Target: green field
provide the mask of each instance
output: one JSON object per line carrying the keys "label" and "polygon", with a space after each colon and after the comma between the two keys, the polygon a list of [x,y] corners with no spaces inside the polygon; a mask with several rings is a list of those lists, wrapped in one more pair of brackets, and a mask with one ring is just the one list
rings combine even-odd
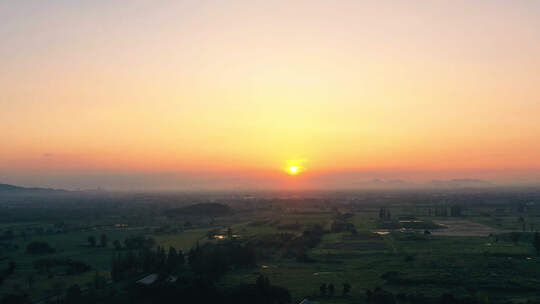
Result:
{"label": "green field", "polygon": [[[189,250],[199,239],[204,239],[207,229],[201,229],[188,230],[182,233],[153,235],[148,233],[148,230],[141,227],[125,229],[95,229],[87,231],[71,232],[29,237],[25,240],[21,237],[15,238],[11,243],[19,248],[4,251],[0,263],[0,268],[7,268],[9,261],[16,261],[16,272],[7,278],[0,287],[0,298],[7,293],[18,291],[30,294],[35,301],[62,292],[71,285],[76,284],[84,286],[93,284],[97,272],[108,280],[110,276],[110,270],[112,258],[117,252],[112,245],[112,241],[117,240],[122,241],[127,237],[135,235],[149,235],[153,237],[158,245],[167,247],[172,246],[181,250]],[[34,261],[46,258],[62,259],[66,258],[84,262],[91,266],[92,270],[83,274],[73,275],[66,275],[62,268],[52,270],[52,276],[37,272],[33,265]],[[57,250],[52,254],[33,255],[26,253],[26,244],[34,241],[45,241]],[[107,247],[90,247],[87,241],[88,236],[92,235],[98,238],[105,233],[110,241]],[[25,225],[14,225],[19,229],[27,228]],[[14,228],[13,224],[10,228]]]}
{"label": "green field", "polygon": [[[102,208],[102,217],[94,207],[75,209],[62,206],[50,210],[36,209],[48,217],[40,221],[26,209],[3,209],[8,212],[0,226],[0,271],[6,272],[14,261],[15,267],[11,274],[5,275],[0,285],[0,299],[9,294],[27,294],[33,302],[53,296],[63,295],[70,286],[77,284],[85,291],[92,291],[97,278],[104,280],[109,291],[119,290],[148,274],[140,270],[112,283],[111,266],[115,256],[128,254],[125,240],[137,236],[153,239],[155,247],[175,248],[185,254],[186,264],[174,274],[192,279],[195,275],[188,263],[188,253],[196,244],[200,246],[236,243],[252,249],[256,257],[256,263],[249,266],[233,266],[214,280],[218,287],[226,290],[242,284],[253,284],[260,275],[267,277],[272,285],[288,289],[295,304],[307,296],[321,303],[364,303],[367,299],[365,291],[379,288],[394,295],[422,295],[433,301],[446,294],[477,301],[472,303],[524,303],[528,300],[536,301],[540,292],[540,261],[533,245],[534,227],[540,227],[540,212],[532,205],[523,210],[523,204],[508,203],[468,205],[456,214],[452,204],[432,204],[432,196],[420,197],[420,203],[410,203],[417,198],[409,193],[403,196],[380,194],[373,203],[337,203],[327,198],[285,199],[267,200],[258,205],[240,200],[231,210],[215,204],[199,205],[183,215],[175,205],[147,203],[119,209],[113,202]],[[27,253],[27,245],[34,242],[44,242],[54,249],[55,253],[35,254]],[[91,268],[72,274],[66,261],[86,264]],[[321,284],[334,284],[335,294],[322,294]],[[62,261],[44,270],[38,266],[44,261]],[[341,296],[345,282],[352,287],[347,296]],[[99,245],[101,235],[107,235],[108,242],[106,247]],[[89,235],[95,237],[97,244],[92,247],[88,240]],[[56,212],[69,213],[73,218],[58,216]],[[119,241],[122,248],[115,248],[114,241]],[[384,201],[384,208],[380,207],[379,199]],[[312,238],[314,231],[320,236]],[[225,214],[213,214],[217,210]]]}
{"label": "green field", "polygon": [[[540,271],[540,260],[535,254],[530,241],[531,233],[516,245],[508,240],[500,240],[494,243],[494,237],[484,236],[442,236],[395,232],[382,236],[375,234],[377,228],[373,213],[357,214],[351,220],[358,229],[358,234],[354,236],[350,233],[330,233],[325,235],[322,242],[308,253],[315,261],[311,263],[298,263],[284,259],[276,259],[261,263],[261,267],[255,271],[238,270],[227,275],[221,282],[224,286],[252,282],[260,273],[268,276],[272,282],[290,289],[296,301],[309,295],[325,303],[353,303],[352,298],[361,298],[367,289],[372,289],[379,286],[394,293],[419,293],[429,296],[436,296],[443,293],[462,294],[473,296],[477,298],[501,298],[517,300],[536,295],[540,280],[537,276]],[[331,296],[320,296],[319,287],[322,283],[332,283],[336,286],[337,294],[341,294],[341,285],[348,281],[353,287],[349,297]],[[332,213],[304,216],[305,223],[326,223],[332,220]],[[260,233],[277,233],[273,227],[263,226],[252,228],[242,225],[249,235]],[[397,276],[388,280],[383,278],[385,273],[398,272]],[[508,296],[508,290],[515,290],[515,296]]]}

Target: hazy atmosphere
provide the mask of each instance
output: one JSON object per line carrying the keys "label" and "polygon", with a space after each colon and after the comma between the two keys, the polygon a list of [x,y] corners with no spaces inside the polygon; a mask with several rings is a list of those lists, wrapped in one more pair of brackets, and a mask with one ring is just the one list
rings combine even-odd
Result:
{"label": "hazy atmosphere", "polygon": [[[1,1],[0,6],[0,63],[0,122],[0,180],[6,183],[71,189],[103,187],[109,189],[176,189],[357,188],[376,179],[428,183],[432,180],[481,179],[497,184],[534,184],[540,176],[540,17],[540,3],[535,1],[132,1],[127,4],[121,1]],[[298,174],[286,174],[291,165],[299,168]]]}

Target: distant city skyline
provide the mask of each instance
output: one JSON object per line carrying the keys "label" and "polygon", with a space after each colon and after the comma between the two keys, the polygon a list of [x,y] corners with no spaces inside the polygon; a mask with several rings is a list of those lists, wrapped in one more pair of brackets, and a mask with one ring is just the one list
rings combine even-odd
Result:
{"label": "distant city skyline", "polygon": [[0,64],[0,183],[73,189],[102,187],[106,189],[329,189],[350,188],[372,179],[398,179],[419,183],[437,179],[480,179],[503,185],[538,184],[540,172],[540,2],[528,1],[278,1],[126,1],[56,1],[0,1]]}

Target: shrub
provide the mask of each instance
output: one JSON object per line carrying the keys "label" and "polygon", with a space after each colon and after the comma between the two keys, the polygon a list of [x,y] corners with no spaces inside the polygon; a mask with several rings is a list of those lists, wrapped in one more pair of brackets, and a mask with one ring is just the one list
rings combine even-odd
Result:
{"label": "shrub", "polygon": [[29,244],[27,246],[26,252],[30,254],[45,254],[54,253],[56,250],[54,248],[50,247],[48,243],[44,242],[40,242],[36,241]]}

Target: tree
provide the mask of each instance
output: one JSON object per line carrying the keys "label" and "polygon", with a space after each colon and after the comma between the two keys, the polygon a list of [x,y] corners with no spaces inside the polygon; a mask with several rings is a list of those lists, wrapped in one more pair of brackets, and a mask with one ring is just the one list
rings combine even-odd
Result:
{"label": "tree", "polygon": [[98,272],[99,271],[95,271],[94,282],[94,288],[97,289],[102,289],[106,287],[107,281],[105,277],[101,276]]}
{"label": "tree", "polygon": [[322,283],[324,284],[321,284],[320,288],[319,288],[322,295],[326,295],[327,291],[327,287],[326,283]]}
{"label": "tree", "polygon": [[169,249],[167,259],[167,270],[170,271],[174,270],[178,268],[178,260],[179,260],[177,251],[176,250],[174,247],[170,246]]}
{"label": "tree", "polygon": [[96,245],[96,238],[93,236],[89,236],[87,239],[87,240],[91,247],[95,247]]}
{"label": "tree", "polygon": [[11,230],[6,230],[8,231],[4,231],[3,235],[0,236],[0,240],[7,240],[9,241],[13,239],[14,235],[13,231]]}
{"label": "tree", "polygon": [[25,278],[28,286],[28,288],[32,289],[34,285],[35,281],[35,277],[33,273],[28,274]]}
{"label": "tree", "polygon": [[461,302],[457,300],[456,299],[453,295],[448,293],[445,293],[441,295],[439,299],[439,303],[444,304],[451,304]]}
{"label": "tree", "polygon": [[215,300],[204,299],[204,297],[210,294],[208,290],[196,290],[193,296],[183,294],[183,302],[190,303],[215,303],[213,302],[243,304],[251,303],[264,304],[280,304],[291,303],[291,297],[288,289],[282,287],[274,286],[269,283],[268,279],[261,275],[257,279],[255,284],[243,284],[228,288],[226,292],[220,295],[218,294]]}
{"label": "tree", "polygon": [[522,231],[525,231],[526,229],[526,223],[524,218],[523,217],[519,217],[518,220],[519,224],[520,222],[522,226]]}
{"label": "tree", "polygon": [[195,247],[192,247],[188,253],[188,264],[192,266],[192,267],[196,267],[196,265],[202,257],[202,253],[199,244],[199,243],[197,240]]}
{"label": "tree", "polygon": [[345,296],[349,293],[351,289],[351,285],[348,283],[344,283],[343,286],[343,296]]}
{"label": "tree", "polygon": [[159,267],[157,268],[162,270],[163,268],[166,264],[167,260],[167,255],[164,248],[160,246],[159,245],[156,249],[156,261],[158,266]]}
{"label": "tree", "polygon": [[119,256],[114,256],[116,257],[113,257],[111,268],[111,277],[114,282],[116,282],[120,280],[121,279],[120,258]]}
{"label": "tree", "polygon": [[67,290],[65,300],[66,303],[80,303],[83,298],[82,297],[81,289],[80,289],[79,285],[75,284],[74,284]]}
{"label": "tree", "polygon": [[331,296],[333,296],[335,291],[335,288],[333,284],[331,282],[328,286],[328,294]]}
{"label": "tree", "polygon": [[520,239],[521,235],[519,232],[511,232],[510,235],[510,237],[512,241],[515,244],[513,245],[517,245]]}
{"label": "tree", "polygon": [[8,267],[7,271],[7,275],[10,275],[14,273],[16,266],[15,262],[14,261],[10,261]]}
{"label": "tree", "polygon": [[55,249],[50,247],[48,243],[35,241],[27,245],[26,252],[30,254],[43,254],[54,253]]}
{"label": "tree", "polygon": [[178,253],[178,265],[183,266],[185,263],[185,258],[184,254],[182,250],[179,250]]}
{"label": "tree", "polygon": [[118,240],[114,240],[113,245],[116,250],[121,250],[122,248],[121,242]]}
{"label": "tree", "polygon": [[264,294],[269,289],[270,285],[269,280],[268,278],[263,276],[264,275],[259,275],[259,276],[256,281],[256,285],[259,292],[259,293]]}
{"label": "tree", "polygon": [[[66,287],[65,285],[65,281],[57,280],[56,280],[52,282],[52,288],[55,293],[60,293],[64,292]],[[69,290],[68,291],[69,293]]]}
{"label": "tree", "polygon": [[173,271],[178,270],[178,268],[184,265],[184,255],[182,251],[181,250],[177,252],[175,248],[171,246],[169,249],[167,257],[167,261],[166,263],[168,272],[169,271]]}
{"label": "tree", "polygon": [[125,239],[124,242],[125,248],[129,250],[136,250],[149,249],[153,248],[155,244],[155,240],[153,238],[149,237],[147,238],[143,236],[133,236]]}
{"label": "tree", "polygon": [[390,210],[385,208],[386,207],[381,207],[379,211],[379,219],[382,220],[391,220],[391,215]]}
{"label": "tree", "polygon": [[[390,291],[386,291],[379,287],[377,287],[373,290],[366,290],[367,303],[388,304],[396,304],[396,298]],[[421,301],[421,299],[410,298],[410,303],[426,303],[425,301]],[[405,294],[401,294],[397,297],[402,300],[406,300],[407,296]],[[409,303],[409,301],[406,302]],[[439,303],[441,302],[436,302]]]}
{"label": "tree", "polygon": [[109,239],[108,241],[108,239],[106,235],[107,234],[102,234],[100,237],[100,246],[103,247],[107,247]]}
{"label": "tree", "polygon": [[535,247],[537,254],[537,256],[540,255],[540,235],[538,231],[536,231],[534,237],[533,242],[533,246]]}
{"label": "tree", "polygon": [[452,217],[457,217],[461,216],[461,206],[459,205],[452,205],[450,208],[450,213]]}

